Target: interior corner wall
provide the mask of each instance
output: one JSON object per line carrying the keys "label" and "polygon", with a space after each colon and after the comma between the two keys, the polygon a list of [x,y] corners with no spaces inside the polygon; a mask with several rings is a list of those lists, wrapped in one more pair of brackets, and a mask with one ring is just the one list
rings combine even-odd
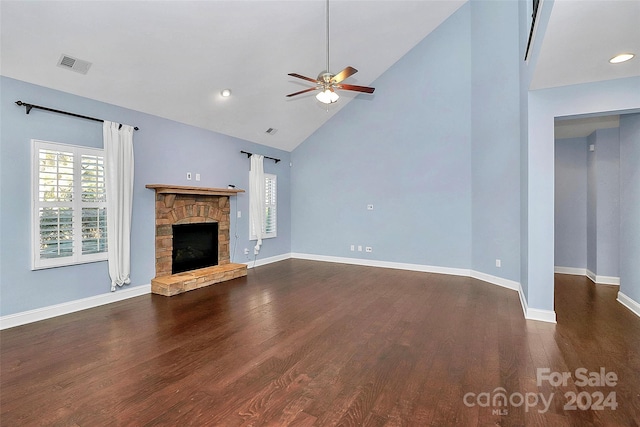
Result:
{"label": "interior corner wall", "polygon": [[[586,231],[587,237],[587,262],[586,266],[587,270],[597,275],[597,221],[598,206],[597,173],[596,157],[594,152],[589,152],[587,158],[587,223],[587,227]],[[596,137],[595,131],[587,137],[587,144],[595,147]]]}
{"label": "interior corner wall", "polygon": [[[619,179],[620,153],[619,132],[618,128],[595,130],[589,137],[555,140],[555,266],[575,268],[587,270],[593,275],[611,277],[619,277],[620,190]],[[592,145],[594,150],[590,151]]]}
{"label": "interior corner wall", "polygon": [[629,112],[640,110],[640,77],[628,78],[539,90],[529,92],[528,103],[528,137],[526,142],[527,184],[526,202],[527,216],[526,230],[527,236],[527,278],[528,288],[526,294],[528,306],[539,309],[553,310],[554,232],[554,118],[578,115],[624,111]]}
{"label": "interior corner wall", "polygon": [[[518,15],[519,11],[518,2],[501,2],[481,0],[471,0],[471,77],[472,193],[472,270],[520,282],[520,92],[519,88],[520,56]],[[495,264],[499,258],[501,267]]]}
{"label": "interior corner wall", "polygon": [[640,269],[638,261],[640,260],[640,114],[629,114],[620,116],[620,255],[620,291],[640,305]]}
{"label": "interior corner wall", "polygon": [[529,210],[530,176],[530,155],[529,151],[530,143],[530,134],[529,89],[540,53],[542,43],[554,4],[554,0],[546,0],[539,3],[534,35],[529,41],[533,9],[531,1],[518,1],[518,20],[520,27],[518,38],[520,47],[519,58],[526,59],[520,61],[519,77],[520,111],[520,242],[520,286],[522,290],[521,296],[528,305],[529,298],[530,260],[530,214]]}
{"label": "interior corner wall", "polygon": [[554,204],[555,208],[554,221],[555,236],[554,241],[554,266],[559,267],[564,267],[580,269],[586,269],[587,263],[587,152],[588,146],[586,137],[572,138],[555,140],[555,187]]}
{"label": "interior corner wall", "polygon": [[[466,3],[372,84],[377,90],[372,97],[358,96],[292,152],[292,251],[298,253],[468,269],[471,263],[470,65],[470,7]],[[350,245],[372,246],[372,253],[350,251]],[[373,210],[367,210],[367,204],[373,204]]]}
{"label": "interior corner wall", "polygon": [[[85,115],[134,125],[140,128],[134,135],[135,174],[132,218],[131,283],[126,288],[148,285],[155,274],[155,192],[144,187],[151,183],[225,188],[229,183],[248,190],[250,162],[239,150],[255,152],[282,159],[280,163],[265,161],[265,172],[278,174],[278,238],[265,240],[259,257],[264,258],[290,253],[290,153],[146,114],[5,77],[0,77],[0,114],[2,118],[0,133],[0,203],[2,207],[0,251],[0,317],[110,293],[107,261],[32,271],[30,267],[31,252],[30,173],[31,166],[30,139],[37,139],[84,146],[102,147],[102,128],[100,123],[33,109],[27,116],[24,107],[15,106],[15,101],[20,100]],[[234,263],[253,261],[242,253],[243,247],[253,247],[248,238],[248,191],[232,198],[230,207],[244,212],[240,219],[231,214],[231,249]],[[201,173],[201,182],[186,180],[186,172]]]}
{"label": "interior corner wall", "polygon": [[589,155],[595,159],[596,212],[596,269],[591,271],[598,276],[619,277],[620,221],[620,155],[619,128],[611,128],[609,129],[599,129],[595,131],[595,151],[589,151]]}

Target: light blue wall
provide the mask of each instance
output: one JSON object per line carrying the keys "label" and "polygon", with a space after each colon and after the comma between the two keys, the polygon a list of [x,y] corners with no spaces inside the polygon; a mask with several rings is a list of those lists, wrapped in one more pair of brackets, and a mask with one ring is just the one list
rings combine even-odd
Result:
{"label": "light blue wall", "polygon": [[555,266],[586,269],[587,260],[587,137],[555,140],[555,149]]}
{"label": "light blue wall", "polygon": [[[518,282],[520,278],[520,115],[519,77],[520,56],[518,16],[519,2],[503,2],[471,0],[471,28],[472,86],[471,90],[472,170],[472,240],[473,244],[472,269]],[[496,267],[496,259],[501,259],[501,268]]]}
{"label": "light blue wall", "polygon": [[[376,90],[373,101],[363,95],[357,98],[292,152],[292,207],[295,214],[292,220],[293,252],[449,267],[469,268],[471,264],[471,219],[470,96],[470,7],[466,4],[372,84]],[[372,246],[373,253],[350,252],[350,244]],[[367,211],[366,204],[374,204],[374,211]]]}
{"label": "light blue wall", "polygon": [[597,201],[597,270],[592,270],[595,274],[600,276],[619,277],[619,253],[620,243],[619,239],[620,225],[620,186],[619,175],[620,155],[619,128],[595,130],[596,140],[595,146]]}
{"label": "light blue wall", "polygon": [[527,278],[528,288],[526,292],[528,306],[546,310],[553,310],[554,224],[554,118],[607,112],[626,111],[637,111],[640,107],[640,77],[636,77],[533,91],[529,92],[528,109],[529,124],[526,144],[527,154],[527,190],[526,197],[527,221],[525,225],[527,230]]}
{"label": "light blue wall", "polygon": [[[2,129],[0,135],[0,200],[2,211],[0,219],[0,293],[1,297],[0,312],[2,316],[106,293],[111,289],[106,262],[34,271],[30,270],[30,144],[32,138],[71,144],[102,147],[101,123],[34,110],[27,116],[24,108],[13,104],[18,100],[134,125],[140,128],[134,135],[135,174],[132,234],[132,287],[148,284],[155,275],[154,234],[154,191],[144,187],[151,183],[224,187],[231,183],[242,189],[248,189],[249,160],[238,151],[244,150],[281,158],[281,163],[265,161],[265,172],[278,174],[279,198],[278,238],[265,240],[259,258],[290,253],[290,184],[289,153],[149,115],[7,78],[0,77]],[[232,200],[232,208],[238,207],[244,215],[238,220],[231,214],[231,229],[232,249],[236,228],[239,236],[234,262],[247,261],[241,249],[252,246],[248,239],[248,192]],[[186,180],[186,172],[201,173],[202,180],[198,183]]]}
{"label": "light blue wall", "polygon": [[595,275],[603,276],[618,277],[619,271],[619,229],[620,221],[619,148],[619,132],[618,128],[595,130],[587,139],[587,144],[594,147],[594,151],[588,151],[587,172],[587,269]]}
{"label": "light blue wall", "polygon": [[536,25],[535,37],[532,41],[528,55],[526,55],[532,11],[532,1],[518,1],[519,9],[519,20],[520,28],[519,33],[520,57],[520,70],[519,75],[520,83],[519,87],[520,93],[520,244],[520,285],[523,291],[523,297],[529,306],[530,255],[529,250],[531,243],[529,239],[530,232],[529,221],[529,164],[530,160],[529,147],[529,89],[540,53],[541,48],[555,0],[546,0],[540,3]]}
{"label": "light blue wall", "polygon": [[[587,263],[586,268],[590,271],[596,274],[597,270],[597,239],[598,235],[597,230],[598,197],[597,186],[597,165],[595,151],[590,151],[587,156],[587,246]],[[594,131],[587,139],[588,146],[595,146],[596,140],[596,135]]]}
{"label": "light blue wall", "polygon": [[[375,103],[358,98],[293,152],[293,251],[297,252],[472,269],[516,281],[520,279],[520,125],[518,3],[474,0],[462,8],[374,83],[376,87]],[[350,244],[373,246],[372,255],[349,251]],[[368,202],[377,206],[373,212],[364,210]],[[496,268],[496,259],[501,259],[502,268]],[[398,86],[398,79],[412,84]],[[340,187],[348,189],[347,195],[342,194]],[[326,200],[334,205],[327,211]]]}
{"label": "light blue wall", "polygon": [[621,115],[620,122],[620,251],[620,291],[640,304],[640,171],[640,114]]}
{"label": "light blue wall", "polygon": [[[560,266],[587,269],[595,275],[615,277],[619,276],[620,244],[620,184],[619,169],[620,159],[619,128],[597,130],[587,137],[561,140],[556,140],[555,169],[555,265]],[[595,151],[588,151],[592,144]]]}

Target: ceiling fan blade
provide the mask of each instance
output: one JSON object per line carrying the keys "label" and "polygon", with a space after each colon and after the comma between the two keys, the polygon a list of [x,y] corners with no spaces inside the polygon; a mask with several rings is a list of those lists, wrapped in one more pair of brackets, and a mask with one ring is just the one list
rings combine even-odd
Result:
{"label": "ceiling fan blade", "polygon": [[315,79],[308,77],[295,73],[290,73],[287,75],[298,78],[312,82],[317,83],[321,83]]}
{"label": "ceiling fan blade", "polygon": [[358,72],[358,70],[350,66],[348,66],[333,77],[330,81],[332,83],[338,83],[344,80],[354,74]]}
{"label": "ceiling fan blade", "polygon": [[305,93],[316,90],[317,88],[315,87],[311,87],[313,88],[310,88],[297,92],[286,95],[287,97],[291,97]]}
{"label": "ceiling fan blade", "polygon": [[362,86],[353,85],[345,84],[339,84],[335,86],[340,89],[367,93],[372,94],[375,90],[375,88]]}

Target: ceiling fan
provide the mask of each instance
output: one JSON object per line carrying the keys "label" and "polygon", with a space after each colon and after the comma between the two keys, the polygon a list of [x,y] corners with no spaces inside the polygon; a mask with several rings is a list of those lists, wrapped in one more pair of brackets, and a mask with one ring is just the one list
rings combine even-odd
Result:
{"label": "ceiling fan", "polygon": [[308,77],[295,73],[290,73],[287,75],[311,82],[317,85],[312,87],[293,93],[287,95],[287,97],[291,97],[313,91],[318,90],[316,97],[319,101],[328,104],[336,102],[340,96],[336,93],[336,89],[354,91],[372,94],[376,88],[341,83],[346,79],[357,72],[358,70],[350,66],[347,67],[335,75],[330,73],[329,68],[329,0],[326,0],[326,70],[321,72],[316,79]]}

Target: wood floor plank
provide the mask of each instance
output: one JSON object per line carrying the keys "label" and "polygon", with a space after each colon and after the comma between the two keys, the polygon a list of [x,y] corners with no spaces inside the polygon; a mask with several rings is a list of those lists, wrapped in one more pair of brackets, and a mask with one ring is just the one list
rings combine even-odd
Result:
{"label": "wood floor plank", "polygon": [[[288,260],[252,269],[246,277],[172,297],[148,295],[0,332],[0,426],[155,426],[159,425],[238,426],[529,426],[640,426],[640,320],[616,301],[617,286],[597,286],[583,277],[556,275],[555,307],[558,324],[524,320],[517,292],[469,278],[398,270],[298,260]],[[617,409],[567,409],[567,394],[595,396],[595,392],[615,393]],[[547,411],[538,406],[482,404],[481,392],[491,399],[499,389],[509,396],[553,396]],[[577,385],[576,370],[582,368],[594,373],[603,368],[618,375],[616,386]],[[566,384],[538,383],[537,369],[572,374]]]}

